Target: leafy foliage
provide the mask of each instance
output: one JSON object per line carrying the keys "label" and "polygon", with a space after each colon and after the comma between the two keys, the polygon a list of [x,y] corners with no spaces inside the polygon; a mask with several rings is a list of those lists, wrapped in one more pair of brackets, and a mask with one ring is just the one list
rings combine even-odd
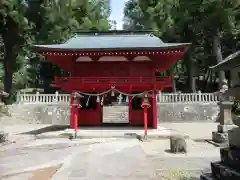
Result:
{"label": "leafy foliage", "polygon": [[[9,92],[28,87],[33,87],[37,84],[33,80],[39,78],[39,73],[42,68],[37,65],[41,62],[42,58],[37,56],[32,52],[31,47],[34,44],[48,44],[61,43],[73,35],[73,32],[97,29],[95,30],[105,31],[111,28],[111,23],[108,19],[110,12],[110,4],[109,0],[83,0],[79,1],[73,0],[2,0],[0,3],[0,35],[2,35],[5,46],[5,56],[2,68],[0,68],[0,72],[4,72],[4,75],[0,77],[4,81],[5,91]],[[50,72],[54,73],[60,71],[56,66],[54,70]]]}
{"label": "leafy foliage", "polygon": [[192,44],[191,48],[182,62],[179,62],[176,67],[172,69],[177,78],[178,83],[183,83],[184,85],[177,88],[186,91],[193,91],[197,89],[204,90],[206,86],[198,84],[198,87],[194,87],[195,83],[193,83],[194,79],[202,77],[209,83],[213,79],[217,80],[218,76],[221,82],[225,75],[222,73],[217,76],[216,74],[207,75],[209,66],[221,61],[226,56],[239,48],[240,26],[239,20],[240,8],[240,1],[238,0],[229,1],[209,0],[196,0],[192,1],[186,0],[131,0],[126,4],[124,13],[126,21],[124,28],[134,30],[140,29],[132,24],[140,24],[142,29],[152,30],[165,41],[170,42],[191,42]]}

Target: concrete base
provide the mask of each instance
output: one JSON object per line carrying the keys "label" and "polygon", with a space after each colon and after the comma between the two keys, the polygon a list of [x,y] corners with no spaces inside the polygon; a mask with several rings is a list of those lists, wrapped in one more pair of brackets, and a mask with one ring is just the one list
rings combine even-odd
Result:
{"label": "concrete base", "polygon": [[233,125],[223,125],[219,124],[217,127],[218,130],[216,130],[220,133],[224,133],[227,132],[232,129],[237,127],[239,126]]}
{"label": "concrete base", "polygon": [[[120,129],[116,130],[109,128],[111,129],[80,129],[77,133],[77,138],[127,138],[136,138],[140,139],[145,136],[144,135],[144,131],[139,129]],[[188,134],[184,134],[179,132],[166,129],[158,130],[152,129],[148,131],[147,139],[162,139],[168,138],[172,136],[181,135],[185,138],[189,138]],[[36,136],[38,138],[67,138],[75,133],[73,129],[66,129],[62,131],[59,131],[42,133]]]}
{"label": "concrete base", "polygon": [[217,132],[212,132],[212,141],[216,142],[217,143],[227,143],[228,141],[228,133],[227,132],[223,133]]}

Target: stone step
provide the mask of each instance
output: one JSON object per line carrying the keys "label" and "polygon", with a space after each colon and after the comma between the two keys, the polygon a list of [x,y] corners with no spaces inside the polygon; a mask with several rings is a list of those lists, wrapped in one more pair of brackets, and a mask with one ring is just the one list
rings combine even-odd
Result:
{"label": "stone step", "polygon": [[103,114],[115,114],[128,113],[128,111],[103,111]]}
{"label": "stone step", "polygon": [[232,168],[233,168],[238,172],[240,172],[240,149],[232,148],[221,148],[220,150],[220,154],[222,163],[226,164],[227,165]]}
{"label": "stone step", "polygon": [[208,173],[207,173],[203,173],[205,174],[201,174],[200,179],[201,180],[219,180],[214,178],[213,179],[212,174]]}
{"label": "stone step", "polygon": [[117,113],[120,112],[118,113],[124,112],[128,112],[128,110],[103,110],[103,113]]}
{"label": "stone step", "polygon": [[104,109],[128,109],[128,106],[103,106]]}
{"label": "stone step", "polygon": [[128,114],[124,115],[103,115],[103,118],[115,118],[128,117]]}
{"label": "stone step", "polygon": [[220,162],[212,162],[211,165],[212,174],[213,178],[217,179],[218,180],[240,180],[240,173],[239,173],[235,170]]}

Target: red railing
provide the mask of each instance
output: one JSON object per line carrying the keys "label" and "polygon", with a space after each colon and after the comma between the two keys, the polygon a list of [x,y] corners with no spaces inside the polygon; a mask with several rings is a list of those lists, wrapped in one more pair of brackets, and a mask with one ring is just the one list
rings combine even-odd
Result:
{"label": "red railing", "polygon": [[157,84],[159,83],[171,81],[171,77],[170,76],[168,77],[156,77],[156,80],[151,77],[55,77],[54,81],[57,82],[71,81],[74,82],[84,84],[91,84],[95,83],[106,84]]}

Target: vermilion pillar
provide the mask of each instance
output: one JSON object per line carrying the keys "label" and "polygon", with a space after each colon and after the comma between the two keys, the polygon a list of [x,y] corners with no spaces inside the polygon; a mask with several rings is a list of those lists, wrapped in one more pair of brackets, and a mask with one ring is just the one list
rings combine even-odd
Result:
{"label": "vermilion pillar", "polygon": [[156,96],[156,92],[154,91],[152,95],[153,97],[152,103],[153,117],[153,128],[156,129],[158,128],[157,111],[157,105]]}
{"label": "vermilion pillar", "polygon": [[73,98],[71,95],[70,100],[70,128],[74,129],[72,128],[74,128],[74,111],[73,102]]}
{"label": "vermilion pillar", "polygon": [[132,125],[132,97],[130,96],[128,97],[129,101],[128,108],[129,106],[128,112],[129,124]]}
{"label": "vermilion pillar", "polygon": [[77,106],[75,108],[74,106],[74,111],[73,111],[74,113],[73,118],[74,122],[74,126],[75,138],[77,136],[78,128],[78,112],[79,114],[78,110],[79,110]]}

